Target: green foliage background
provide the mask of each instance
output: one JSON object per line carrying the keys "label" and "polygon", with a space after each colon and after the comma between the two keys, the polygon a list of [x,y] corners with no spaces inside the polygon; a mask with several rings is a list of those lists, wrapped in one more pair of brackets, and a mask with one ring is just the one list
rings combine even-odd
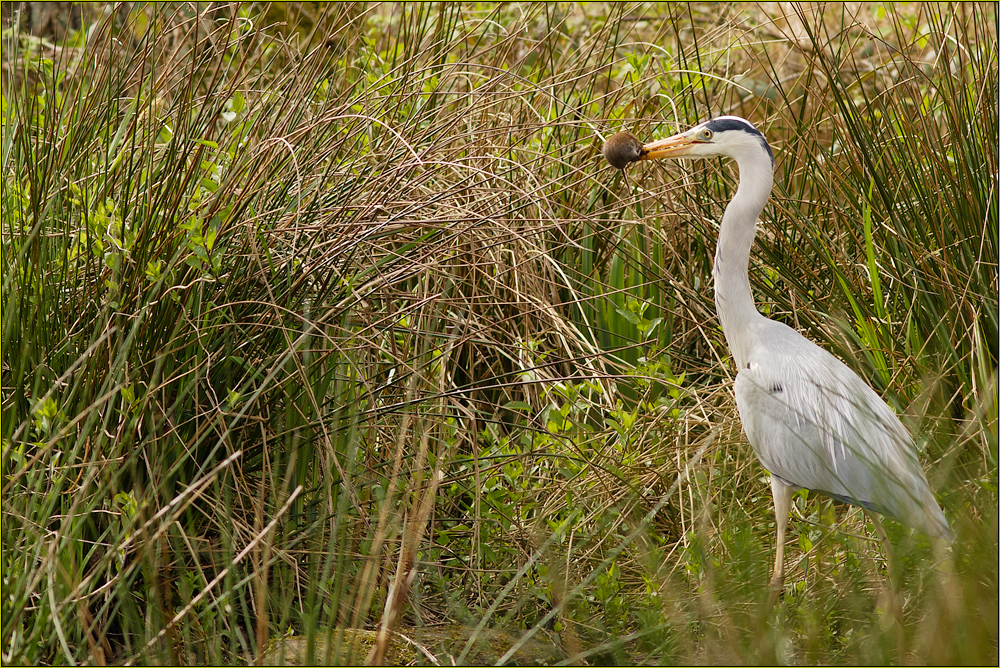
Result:
{"label": "green foliage background", "polygon": [[[284,634],[307,637],[311,659],[364,660],[332,630],[392,625],[419,640],[441,623],[468,627],[438,658],[465,661],[486,628],[505,629],[514,638],[551,637],[572,662],[993,663],[997,661],[998,60],[996,6],[970,4],[839,7],[693,4],[248,4],[236,6],[139,3],[85,8],[84,29],[54,41],[5,25],[2,119],[2,647],[4,663],[254,663]],[[711,299],[711,266],[718,219],[736,184],[730,165],[638,166],[623,176],[603,163],[599,146],[615,130],[656,138],[722,112],[748,117],[765,132],[777,156],[776,186],[752,255],[751,280],[760,308],[840,355],[882,394],[914,433],[928,477],[958,535],[949,563],[939,565],[926,538],[889,523],[899,568],[890,568],[864,515],[802,491],[794,501],[788,581],[780,603],[766,601],[774,537],[767,477],[743,439],[730,388],[733,371]]]}

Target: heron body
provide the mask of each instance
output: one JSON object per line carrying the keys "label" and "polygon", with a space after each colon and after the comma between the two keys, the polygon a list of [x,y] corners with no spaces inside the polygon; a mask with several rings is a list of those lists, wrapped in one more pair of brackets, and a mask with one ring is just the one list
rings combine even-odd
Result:
{"label": "heron body", "polygon": [[788,326],[764,317],[755,307],[749,285],[748,265],[758,217],[769,197],[773,181],[773,154],[763,135],[747,120],[727,115],[702,123],[686,132],[644,145],[630,133],[619,133],[608,140],[602,150],[609,163],[621,170],[632,162],[665,158],[700,158],[722,156],[736,160],[740,183],[722,218],[713,271],[716,306],[721,325],[738,370],[735,382],[736,403],[746,436],[763,466],[770,472],[778,532],[773,586],[780,586],[784,578],[783,549],[792,493],[798,488],[806,488],[893,517],[933,537],[951,541],[951,531],[917,459],[912,438],[895,414],[873,389],[841,361]]}

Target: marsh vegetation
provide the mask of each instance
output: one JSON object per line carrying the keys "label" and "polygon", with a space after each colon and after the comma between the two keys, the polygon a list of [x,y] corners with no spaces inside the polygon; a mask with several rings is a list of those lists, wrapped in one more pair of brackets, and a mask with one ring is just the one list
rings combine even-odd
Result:
{"label": "marsh vegetation", "polygon": [[[359,662],[369,657],[337,630],[395,628],[425,648],[412,661],[444,664],[480,656],[476,643],[508,639],[495,660],[526,661],[521,646],[545,638],[574,663],[998,663],[998,9],[988,4],[801,6],[790,3],[268,4],[129,3],[85,6],[80,30],[50,38],[5,24],[2,114],[2,651],[4,664],[141,663],[254,664],[284,635],[305,638],[305,660]],[[735,186],[734,169],[721,163],[614,171],[600,157],[602,139],[622,129],[653,139],[723,112],[752,119],[776,150],[775,189],[752,252],[751,282],[759,308],[839,355],[888,401],[917,439],[921,463],[956,534],[952,572],[937,566],[928,539],[889,521],[897,565],[891,569],[864,514],[803,490],[794,498],[786,587],[777,605],[767,604],[774,522],[767,477],[742,435],[731,388],[734,371],[711,301],[711,263],[720,215]],[[426,641],[444,624],[466,628],[448,644]]]}

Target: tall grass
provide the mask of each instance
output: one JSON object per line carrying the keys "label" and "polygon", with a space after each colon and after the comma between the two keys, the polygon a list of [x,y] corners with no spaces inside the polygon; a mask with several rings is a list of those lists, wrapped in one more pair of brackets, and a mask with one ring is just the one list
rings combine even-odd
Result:
{"label": "tall grass", "polygon": [[[2,112],[3,657],[5,663],[252,663],[275,657],[276,638],[291,634],[306,638],[300,661],[390,660],[383,646],[359,650],[343,628],[402,629],[436,660],[524,661],[529,639],[553,638],[568,660],[650,662],[997,662],[997,12],[980,5],[865,7],[858,14],[793,6],[780,16],[754,6],[534,5],[251,5],[207,11],[155,4],[127,13],[90,7],[85,30],[56,45],[12,27]],[[890,573],[863,515],[802,491],[795,499],[789,582],[776,607],[766,602],[774,526],[766,475],[743,440],[730,388],[732,371],[711,298],[711,262],[720,214],[736,183],[731,167],[633,169],[623,177],[601,163],[600,141],[620,128],[655,137],[719,113],[743,114],[764,130],[778,155],[775,196],[763,216],[750,274],[760,307],[836,352],[885,396],[916,434],[927,475],[957,533],[952,572],[936,563],[927,539],[889,523],[901,568]],[[434,632],[442,623],[466,629],[444,639]]]}

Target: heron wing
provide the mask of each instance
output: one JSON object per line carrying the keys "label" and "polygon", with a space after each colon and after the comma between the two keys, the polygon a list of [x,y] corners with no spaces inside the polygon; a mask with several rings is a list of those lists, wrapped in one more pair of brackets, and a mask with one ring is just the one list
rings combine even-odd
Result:
{"label": "heron wing", "polygon": [[735,385],[737,404],[747,437],[764,467],[791,485],[808,488],[895,517],[932,535],[946,537],[950,532],[917,458],[910,435],[891,409],[867,384],[838,359],[785,325],[770,321],[751,350],[746,366],[739,371]]}

